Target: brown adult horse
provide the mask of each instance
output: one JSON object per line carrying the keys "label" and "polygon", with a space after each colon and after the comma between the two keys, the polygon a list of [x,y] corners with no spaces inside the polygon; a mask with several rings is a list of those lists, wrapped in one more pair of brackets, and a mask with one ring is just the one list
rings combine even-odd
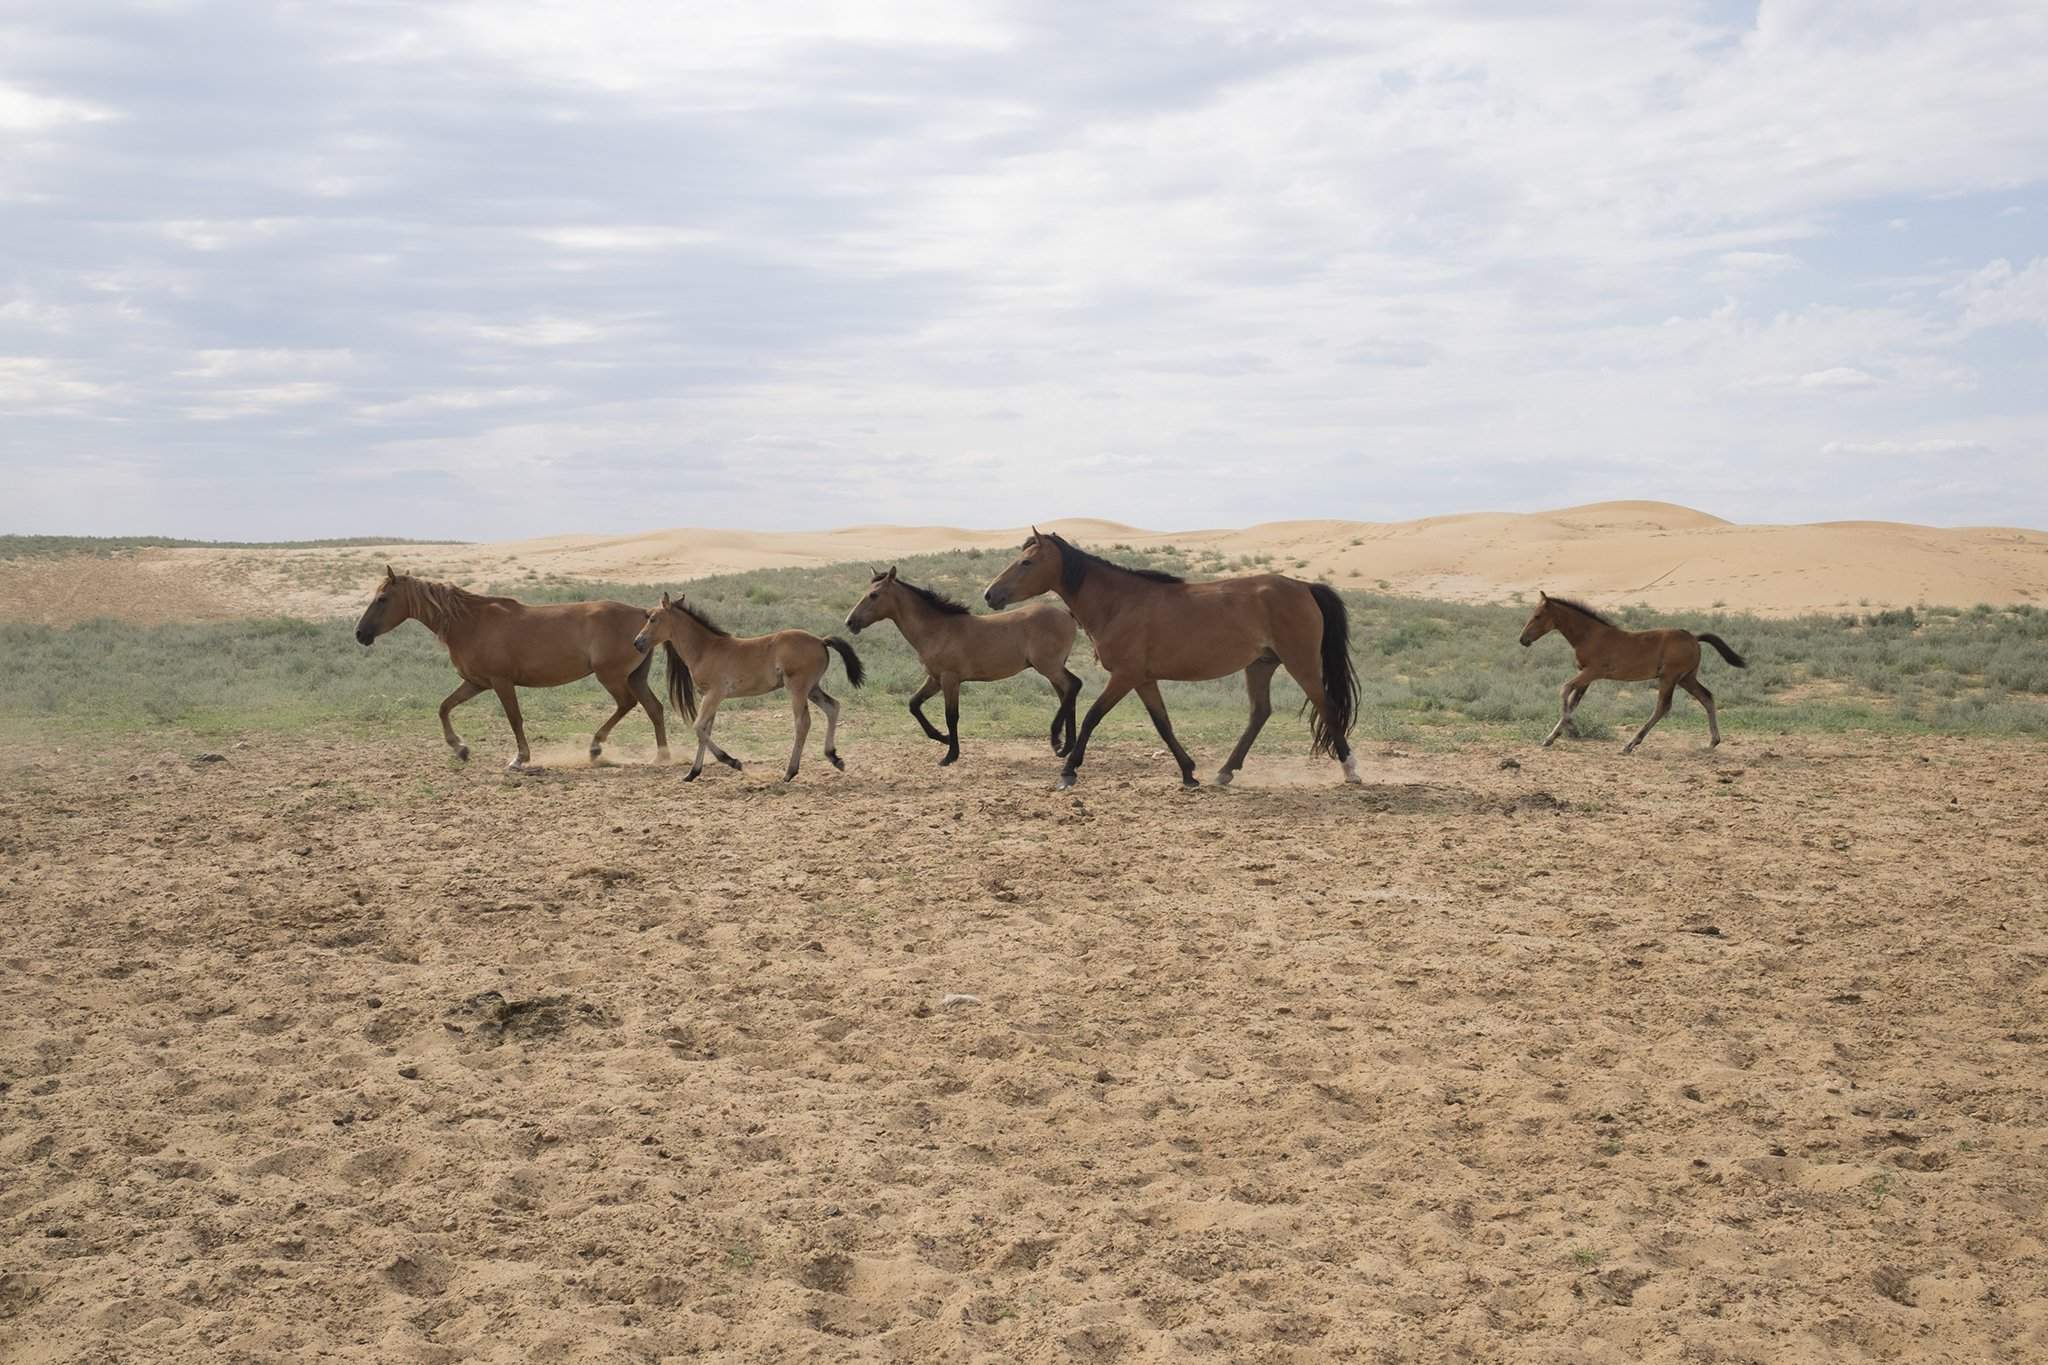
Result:
{"label": "brown adult horse", "polygon": [[487,689],[496,693],[513,732],[518,750],[509,768],[523,769],[531,759],[515,688],[555,687],[595,674],[618,706],[590,740],[589,755],[595,760],[613,727],[637,704],[645,709],[655,730],[659,760],[668,761],[663,709],[646,682],[653,656],[633,645],[634,635],[646,613],[640,608],[608,601],[529,605],[511,598],[474,594],[454,585],[398,574],[387,565],[387,574],[356,626],[356,638],[364,647],[407,620],[416,618],[442,642],[463,683],[441,703],[439,714],[446,742],[459,760],[468,760],[469,750],[452,729],[450,711]]}
{"label": "brown adult horse", "polygon": [[[925,681],[909,702],[909,710],[929,737],[948,746],[938,766],[948,766],[959,758],[958,719],[961,682],[1002,680],[1031,667],[1047,679],[1059,699],[1049,737],[1054,754],[1065,754],[1075,733],[1075,708],[1082,681],[1066,667],[1077,629],[1073,617],[1063,608],[1049,603],[991,617],[974,617],[967,607],[930,589],[900,580],[894,567],[874,573],[868,591],[849,613],[845,623],[856,634],[878,620],[893,620],[928,672]],[[947,733],[941,734],[924,715],[922,703],[943,689]]]}
{"label": "brown adult horse", "polygon": [[1655,725],[1668,713],[1674,688],[1682,687],[1704,707],[1710,728],[1710,748],[1721,742],[1713,694],[1697,679],[1702,643],[1712,645],[1729,664],[1744,669],[1747,662],[1717,635],[1669,628],[1637,632],[1625,630],[1584,604],[1539,592],[1539,603],[1521,632],[1520,643],[1526,648],[1554,629],[1564,636],[1573,649],[1580,671],[1562,686],[1560,719],[1543,743],[1548,748],[1565,728],[1593,680],[1658,681],[1658,695],[1652,715],[1622,751],[1631,754]]}
{"label": "brown adult horse", "polygon": [[[695,719],[699,748],[685,781],[700,776],[707,751],[736,771],[743,766],[710,739],[717,709],[723,698],[763,695],[786,687],[793,703],[795,735],[784,781],[795,779],[810,726],[809,705],[815,702],[827,716],[824,755],[837,770],[845,766],[835,749],[839,704],[819,686],[834,650],[841,656],[849,682],[857,688],[864,682],[864,667],[848,642],[791,628],[760,637],[735,637],[679,597],[673,600],[664,592],[660,606],[644,615],[642,628],[632,641],[634,648],[648,650],[660,643],[668,657],[668,686],[671,702]],[[695,691],[700,677],[704,688],[701,709]]]}
{"label": "brown adult horse", "polygon": [[1195,787],[1194,763],[1173,733],[1158,685],[1161,680],[1200,681],[1245,672],[1251,708],[1247,727],[1216,779],[1228,786],[1270,713],[1270,683],[1275,669],[1285,666],[1313,708],[1311,752],[1333,754],[1342,764],[1347,782],[1360,781],[1348,740],[1357,705],[1358,683],[1350,657],[1346,609],[1334,590],[1274,573],[1190,584],[1170,574],[1116,565],[1035,527],[1016,561],[994,580],[984,595],[992,608],[1048,592],[1057,593],[1089,635],[1109,679],[1068,751],[1058,788],[1072,787],[1096,724],[1130,691],[1137,690],[1160,735],[1180,765],[1183,787]]}

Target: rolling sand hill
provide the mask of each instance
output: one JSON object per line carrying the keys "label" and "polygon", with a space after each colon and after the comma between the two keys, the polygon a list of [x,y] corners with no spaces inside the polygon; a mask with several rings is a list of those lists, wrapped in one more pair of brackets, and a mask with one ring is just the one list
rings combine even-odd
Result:
{"label": "rolling sand hill", "polygon": [[[1322,520],[1266,523],[1239,530],[1147,531],[1103,520],[1071,519],[1042,523],[1090,547],[1124,544],[1216,550],[1233,561],[1267,556],[1273,568],[1350,587],[1473,602],[1504,601],[1540,588],[1609,604],[1642,602],[1675,612],[1721,606],[1775,616],[1867,606],[2048,603],[2048,532],[1996,527],[1943,529],[1880,521],[1746,526],[1665,502],[1610,502],[1535,514],[1476,513],[1393,523]],[[627,535],[567,535],[502,543],[293,550],[160,550],[111,559],[0,562],[0,619],[59,622],[102,614],[137,620],[206,619],[262,612],[322,615],[353,611],[387,558],[409,571],[480,586],[513,583],[526,575],[671,584],[718,573],[852,561],[882,563],[936,550],[1017,545],[1024,531],[870,525],[825,532],[758,532],[675,529]]]}

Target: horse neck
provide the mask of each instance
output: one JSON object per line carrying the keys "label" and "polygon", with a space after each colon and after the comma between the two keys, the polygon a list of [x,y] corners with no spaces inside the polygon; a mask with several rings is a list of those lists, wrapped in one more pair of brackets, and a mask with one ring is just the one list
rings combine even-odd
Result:
{"label": "horse neck", "polygon": [[1077,622],[1091,634],[1110,619],[1131,595],[1130,588],[1146,582],[1131,575],[1104,571],[1092,571],[1084,575],[1076,589],[1069,590],[1061,583],[1055,586],[1055,593],[1066,605]]}
{"label": "horse neck", "polygon": [[943,629],[943,615],[908,589],[899,587],[892,594],[892,618],[907,641],[916,649],[935,639]]}
{"label": "horse neck", "polygon": [[1552,617],[1556,629],[1571,645],[1577,653],[1583,653],[1586,648],[1604,635],[1621,633],[1618,629],[1566,608],[1553,610]]}
{"label": "horse neck", "polygon": [[670,642],[684,658],[693,669],[721,637],[706,628],[686,611],[672,611],[675,623],[671,631]]}
{"label": "horse neck", "polygon": [[[407,615],[417,620],[439,639],[446,643],[450,628],[456,624],[456,614],[449,609],[443,593],[431,591],[429,585],[419,581],[408,581],[405,585]],[[458,590],[448,587],[445,592],[451,594]]]}

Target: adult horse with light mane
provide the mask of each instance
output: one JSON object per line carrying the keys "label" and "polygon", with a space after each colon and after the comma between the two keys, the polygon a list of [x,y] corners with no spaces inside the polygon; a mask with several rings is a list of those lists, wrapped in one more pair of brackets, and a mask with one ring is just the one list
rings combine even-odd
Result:
{"label": "adult horse with light mane", "polygon": [[1744,669],[1747,662],[1717,635],[1672,628],[1630,632],[1584,604],[1539,592],[1539,603],[1521,632],[1520,643],[1526,648],[1554,629],[1572,646],[1580,670],[1561,689],[1561,716],[1542,744],[1550,747],[1569,722],[1593,680],[1658,681],[1658,696],[1651,716],[1622,751],[1631,754],[1669,709],[1674,689],[1682,687],[1702,705],[1709,723],[1711,749],[1720,741],[1714,696],[1698,679],[1702,643],[1712,645],[1730,665]]}
{"label": "adult horse with light mane", "polygon": [[[797,776],[810,725],[809,704],[816,703],[827,716],[824,756],[837,770],[845,767],[835,748],[839,705],[819,684],[835,651],[841,656],[850,685],[860,687],[865,679],[863,664],[848,642],[836,637],[822,638],[805,630],[789,629],[758,637],[735,637],[679,596],[672,601],[665,592],[658,607],[646,614],[632,645],[650,651],[658,643],[667,652],[670,701],[695,720],[699,749],[685,780],[695,780],[702,772],[706,751],[738,772],[743,765],[710,739],[718,706],[724,698],[762,695],[787,687],[793,705],[795,733],[784,781]],[[704,698],[700,708],[695,688],[701,677]]]}
{"label": "adult horse with light mane", "polygon": [[463,683],[441,703],[439,714],[445,741],[459,760],[468,760],[469,748],[452,730],[450,711],[486,690],[496,692],[516,740],[516,756],[508,767],[521,770],[532,760],[516,692],[517,687],[556,687],[596,674],[618,709],[593,735],[588,752],[594,760],[614,727],[636,704],[645,709],[655,730],[659,760],[668,760],[663,709],[646,683],[653,655],[635,648],[634,636],[645,616],[644,609],[610,601],[528,605],[510,597],[474,594],[454,585],[400,575],[387,565],[387,574],[356,626],[356,639],[365,646],[409,619],[418,620],[441,641]]}
{"label": "adult horse with light mane", "polygon": [[1329,586],[1271,573],[1192,584],[1166,573],[1117,565],[1034,527],[1018,559],[993,581],[984,595],[992,609],[1048,592],[1058,595],[1089,635],[1109,679],[1068,751],[1058,788],[1072,787],[1095,726],[1128,692],[1137,691],[1162,739],[1180,765],[1183,787],[1195,787],[1194,762],[1173,733],[1158,684],[1162,681],[1202,681],[1244,671],[1250,703],[1249,723],[1216,779],[1228,786],[1270,714],[1270,683],[1276,669],[1286,667],[1312,707],[1312,752],[1336,757],[1350,783],[1360,781],[1348,739],[1357,707],[1358,683],[1350,657],[1347,614],[1341,598]]}
{"label": "adult horse with light mane", "polygon": [[[974,617],[964,605],[927,588],[899,579],[896,567],[874,572],[867,592],[847,615],[846,624],[855,634],[879,620],[893,620],[928,672],[925,681],[909,701],[909,710],[929,737],[948,746],[938,766],[952,765],[960,755],[958,732],[959,691],[962,681],[1000,681],[1031,667],[1047,679],[1059,700],[1049,735],[1054,754],[1064,756],[1075,735],[1075,708],[1082,681],[1066,667],[1077,630],[1073,616],[1056,604],[1043,604],[990,617]],[[941,734],[924,715],[922,703],[942,690],[947,733]]]}

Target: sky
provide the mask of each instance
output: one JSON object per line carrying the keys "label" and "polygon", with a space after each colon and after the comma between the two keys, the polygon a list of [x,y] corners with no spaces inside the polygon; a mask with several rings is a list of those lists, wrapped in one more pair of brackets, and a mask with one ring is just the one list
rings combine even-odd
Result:
{"label": "sky", "polygon": [[1373,520],[1655,497],[1751,522],[1863,519],[2048,527],[2048,7],[2038,0],[1347,3],[667,3],[345,0],[282,4],[0,0],[0,531],[263,539],[368,534],[481,539],[678,526],[801,529],[872,523],[1002,526],[1079,515],[1171,530],[1321,516]]}

